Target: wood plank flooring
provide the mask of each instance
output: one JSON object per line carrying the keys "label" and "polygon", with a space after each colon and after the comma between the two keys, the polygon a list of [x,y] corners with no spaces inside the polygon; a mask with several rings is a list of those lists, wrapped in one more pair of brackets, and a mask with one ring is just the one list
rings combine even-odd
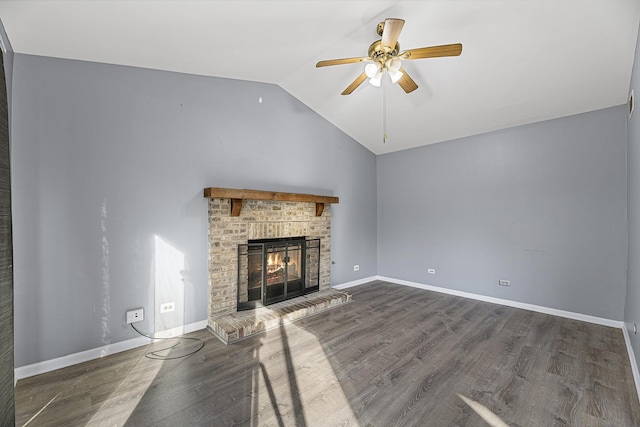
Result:
{"label": "wood plank flooring", "polygon": [[[19,381],[16,388],[16,421],[18,426],[85,426],[89,425],[166,426],[367,426],[489,426],[460,396],[476,402],[509,426],[640,426],[640,407],[621,330],[382,282],[374,282],[350,289],[354,302],[225,347],[206,330],[188,335],[206,340],[205,348],[189,358],[161,361],[144,358],[147,346]],[[182,343],[171,355],[187,352],[192,344]]]}

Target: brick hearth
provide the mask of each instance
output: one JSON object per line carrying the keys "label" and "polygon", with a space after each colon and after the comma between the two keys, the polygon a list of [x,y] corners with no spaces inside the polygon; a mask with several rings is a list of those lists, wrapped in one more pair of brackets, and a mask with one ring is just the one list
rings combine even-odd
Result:
{"label": "brick hearth", "polygon": [[352,301],[352,295],[346,292],[330,289],[328,290],[309,294],[253,310],[242,311],[212,318],[209,324],[209,330],[222,341],[226,344],[232,343],[304,317],[319,313]]}

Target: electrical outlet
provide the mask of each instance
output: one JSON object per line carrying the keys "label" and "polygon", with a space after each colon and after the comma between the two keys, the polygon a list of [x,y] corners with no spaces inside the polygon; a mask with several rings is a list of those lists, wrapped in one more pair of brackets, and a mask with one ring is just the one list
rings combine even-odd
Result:
{"label": "electrical outlet", "polygon": [[510,286],[510,282],[509,280],[505,280],[501,279],[500,281],[499,279],[499,285],[502,286]]}
{"label": "electrical outlet", "polygon": [[160,305],[160,313],[166,313],[175,311],[175,302],[168,302],[170,303],[165,303]]}
{"label": "electrical outlet", "polygon": [[354,271],[359,271],[359,265],[354,265]]}
{"label": "electrical outlet", "polygon": [[434,269],[429,268],[427,271],[428,274],[436,274],[436,270]]}
{"label": "electrical outlet", "polygon": [[138,308],[140,309],[131,310],[126,312],[126,321],[127,323],[131,323],[138,322],[144,320],[144,312],[143,308]]}

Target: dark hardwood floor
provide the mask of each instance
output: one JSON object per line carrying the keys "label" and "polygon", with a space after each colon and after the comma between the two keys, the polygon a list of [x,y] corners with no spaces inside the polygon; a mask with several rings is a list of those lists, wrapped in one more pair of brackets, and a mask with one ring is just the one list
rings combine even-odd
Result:
{"label": "dark hardwood floor", "polygon": [[[640,407],[621,330],[382,282],[375,282],[350,289],[354,302],[226,347],[205,330],[188,335],[206,340],[205,348],[189,358],[163,361],[144,358],[147,346],[19,381],[16,388],[16,425],[84,426],[88,425],[167,426],[393,426],[489,426],[460,396],[482,412],[483,408],[509,426],[640,426]],[[193,344],[186,343],[173,349],[171,355],[187,352]],[[162,349],[166,342],[153,345]]]}

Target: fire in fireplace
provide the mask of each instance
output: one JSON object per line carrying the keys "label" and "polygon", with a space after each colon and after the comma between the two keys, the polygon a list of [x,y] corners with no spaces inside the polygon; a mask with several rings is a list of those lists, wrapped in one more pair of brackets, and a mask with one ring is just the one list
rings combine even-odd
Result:
{"label": "fire in fireplace", "polygon": [[238,245],[238,310],[249,309],[270,304],[319,290],[320,239],[314,239],[308,240],[304,237],[250,240],[248,244]]}

